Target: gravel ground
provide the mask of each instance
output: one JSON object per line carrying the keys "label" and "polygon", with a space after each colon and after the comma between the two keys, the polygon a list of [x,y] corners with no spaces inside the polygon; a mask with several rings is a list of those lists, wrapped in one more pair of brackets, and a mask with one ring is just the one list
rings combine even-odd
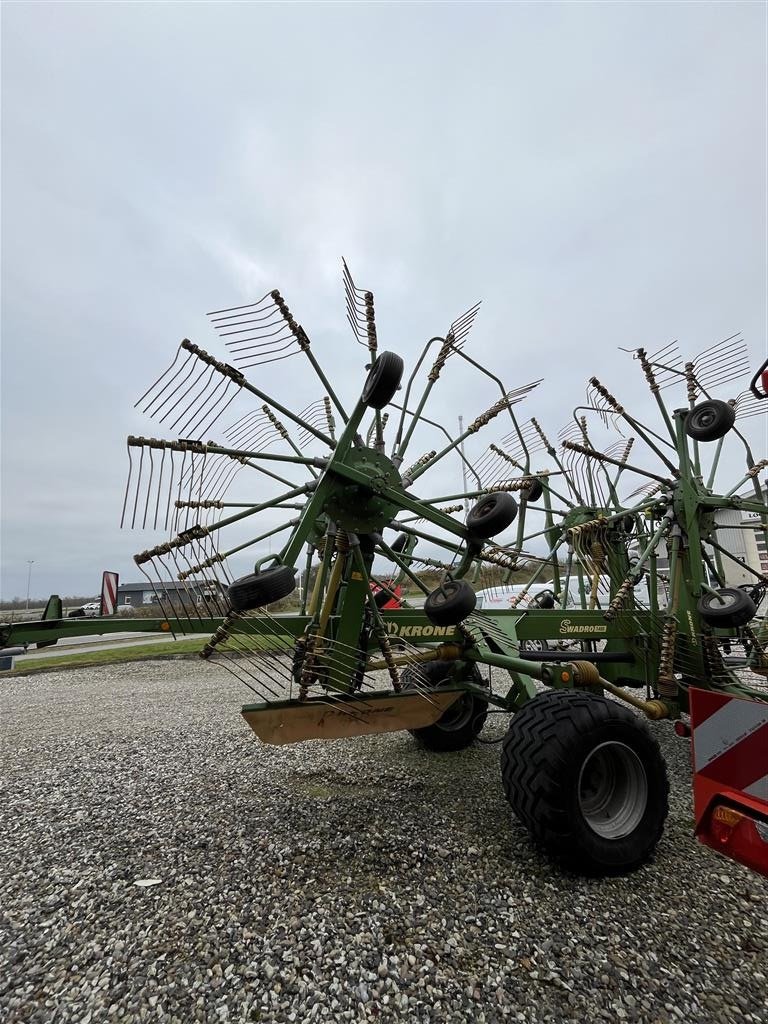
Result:
{"label": "gravel ground", "polygon": [[[567,876],[538,854],[504,802],[499,779],[499,745],[478,746],[457,755],[422,752],[405,733],[278,748],[260,745],[237,713],[246,692],[221,669],[192,660],[152,662],[7,679],[2,682],[3,752],[0,1015],[5,1021],[271,1021],[388,1019],[441,1022],[545,1021],[760,1022],[768,1020],[768,883],[699,846],[693,839],[688,746],[663,725],[656,726],[673,779],[670,820],[655,862],[629,877],[594,882]],[[494,717],[483,738],[502,735],[504,716]]]}

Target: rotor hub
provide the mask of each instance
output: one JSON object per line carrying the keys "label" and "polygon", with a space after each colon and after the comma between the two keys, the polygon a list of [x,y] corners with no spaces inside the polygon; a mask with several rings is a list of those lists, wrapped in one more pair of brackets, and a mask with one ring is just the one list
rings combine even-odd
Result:
{"label": "rotor hub", "polygon": [[345,530],[357,533],[379,532],[399,513],[400,505],[384,496],[386,489],[401,486],[401,477],[393,462],[384,454],[371,448],[358,448],[351,450],[345,461],[347,466],[366,476],[366,483],[355,482],[338,478],[324,507],[324,511]]}

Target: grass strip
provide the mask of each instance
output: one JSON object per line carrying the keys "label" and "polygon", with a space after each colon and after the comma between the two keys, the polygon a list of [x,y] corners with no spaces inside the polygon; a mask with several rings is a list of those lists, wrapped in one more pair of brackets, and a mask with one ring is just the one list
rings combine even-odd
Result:
{"label": "grass strip", "polygon": [[79,668],[131,661],[171,657],[198,654],[208,639],[207,635],[194,638],[160,643],[140,644],[106,650],[87,652],[83,651],[69,655],[33,658],[27,658],[14,669],[0,674],[0,676],[16,676],[42,671],[54,671],[64,668]]}

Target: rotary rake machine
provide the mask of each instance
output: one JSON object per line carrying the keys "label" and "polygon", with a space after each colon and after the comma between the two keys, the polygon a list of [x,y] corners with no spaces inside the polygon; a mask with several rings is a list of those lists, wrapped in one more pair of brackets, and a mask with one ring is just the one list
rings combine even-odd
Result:
{"label": "rotary rake machine", "polygon": [[[400,355],[379,349],[373,295],[357,287],[344,264],[345,311],[355,339],[367,352],[367,375],[355,401],[343,405],[316,357],[308,336],[277,290],[255,303],[209,314],[233,361],[224,362],[185,339],[172,364],[136,405],[178,435],[176,440],[129,436],[129,476],[123,508],[124,526],[162,531],[166,538],[135,557],[176,633],[197,632],[212,615],[220,621],[201,653],[226,668],[256,697],[242,712],[259,739],[277,744],[408,729],[430,751],[457,751],[475,742],[491,712],[512,715],[502,748],[502,781],[509,804],[543,847],[580,870],[600,874],[628,871],[651,857],[666,818],[668,785],[664,760],[644,718],[678,720],[688,711],[691,686],[766,700],[768,629],[756,613],[768,584],[720,535],[733,509],[754,520],[747,530],[765,539],[768,511],[757,475],[768,463],[755,459],[738,422],[761,411],[748,389],[726,402],[711,395],[747,372],[744,344],[734,336],[685,363],[674,345],[631,353],[656,405],[656,427],[638,421],[595,376],[568,426],[552,441],[535,417],[523,418],[520,407],[540,381],[511,389],[463,350],[479,303],[426,343],[407,378]],[[490,404],[458,435],[426,415],[446,373],[457,366]],[[302,412],[295,412],[256,385],[291,360],[308,362],[320,394]],[[503,610],[478,608],[476,592],[495,588],[510,599]],[[726,468],[739,478],[722,494],[714,488]],[[386,603],[403,584],[415,598]],[[460,463],[466,483],[457,488],[449,482]],[[481,443],[491,424],[500,429],[494,441]]]}

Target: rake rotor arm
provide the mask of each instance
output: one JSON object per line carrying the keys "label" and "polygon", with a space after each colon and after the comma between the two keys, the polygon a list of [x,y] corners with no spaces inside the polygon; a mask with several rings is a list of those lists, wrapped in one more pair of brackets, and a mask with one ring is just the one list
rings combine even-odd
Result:
{"label": "rake rotor arm", "polygon": [[[427,342],[407,384],[397,434],[393,448],[393,460],[397,466],[402,462],[403,457],[424,407],[431,391],[438,378],[440,370],[451,350],[451,345],[447,338],[435,336]],[[441,342],[441,350],[429,376],[415,412],[411,414],[413,418],[403,439],[402,435],[412,385],[429,349],[436,342]]]}
{"label": "rake rotor arm", "polygon": [[[522,433],[518,421],[511,408],[511,404],[508,403],[506,407],[511,419],[521,447],[525,455],[525,472],[530,473],[530,455],[529,450]],[[462,351],[457,353],[465,360],[490,379],[496,383],[503,397],[506,398],[507,394],[503,383],[500,378],[493,374],[485,367],[478,363]],[[537,387],[542,382],[540,378],[526,387],[526,392],[532,390]]]}
{"label": "rake rotor arm", "polygon": [[673,486],[672,480],[628,464],[608,456],[603,453],[571,441],[563,441],[564,448],[595,458],[614,465],[621,466],[630,471],[654,480],[666,486]]}
{"label": "rake rotor arm", "polygon": [[[425,345],[408,382],[403,402],[403,407],[393,450],[393,460],[398,467],[402,461],[405,451],[431,391],[439,376],[448,358],[454,353],[458,352],[471,328],[480,307],[479,302],[453,321],[445,337],[433,336]],[[412,386],[431,346],[438,342],[442,345],[428,376],[426,385],[404,440],[402,438],[405,417]]]}
{"label": "rake rotor arm", "polygon": [[[648,445],[667,467],[674,476],[679,476],[679,470],[650,438],[651,432],[627,413],[623,407],[618,401],[602,384],[597,377],[591,377],[589,383],[617,415],[624,419],[641,439]],[[655,434],[654,435],[661,443],[674,450],[674,445]]]}
{"label": "rake rotor arm", "polygon": [[509,407],[509,403],[516,400],[510,392],[474,420],[463,433],[424,463],[416,468],[409,476],[409,484],[415,481],[418,477],[438,463],[444,457],[452,451],[456,450],[466,438],[475,433],[485,426],[504,409]]}
{"label": "rake rotor arm", "polygon": [[279,526],[267,531],[252,539],[242,543],[226,551],[217,554],[183,572],[178,574],[178,579],[183,580],[190,577],[198,572],[223,562],[229,557],[266,540],[297,525],[299,521],[297,517]]}
{"label": "rake rotor arm", "polygon": [[241,372],[229,365],[222,363],[187,339],[183,339],[181,347],[189,351],[199,359],[211,366],[218,372],[228,377],[242,388],[255,396],[305,430],[312,434],[331,448],[335,447],[333,440],[325,434],[262,391],[250,383]]}
{"label": "rake rotor arm", "polygon": [[[457,452],[461,460],[477,482],[478,487],[482,487],[482,482],[471,462],[468,460],[459,446]],[[449,432],[439,423],[421,415],[419,418],[425,423],[441,431],[450,442],[454,441]],[[394,408],[399,409],[411,416],[416,416],[404,405],[400,406],[393,402],[392,404]],[[397,459],[393,460],[397,465]]]}
{"label": "rake rotor arm", "polygon": [[[274,507],[274,501],[269,501],[248,508],[244,511],[215,522],[205,527],[197,525],[183,532],[173,539],[135,556],[136,565],[140,565],[154,557],[184,546],[192,541],[202,539],[223,528],[257,513]],[[287,500],[301,494],[310,494],[316,487],[315,481],[279,496],[276,501]]]}

